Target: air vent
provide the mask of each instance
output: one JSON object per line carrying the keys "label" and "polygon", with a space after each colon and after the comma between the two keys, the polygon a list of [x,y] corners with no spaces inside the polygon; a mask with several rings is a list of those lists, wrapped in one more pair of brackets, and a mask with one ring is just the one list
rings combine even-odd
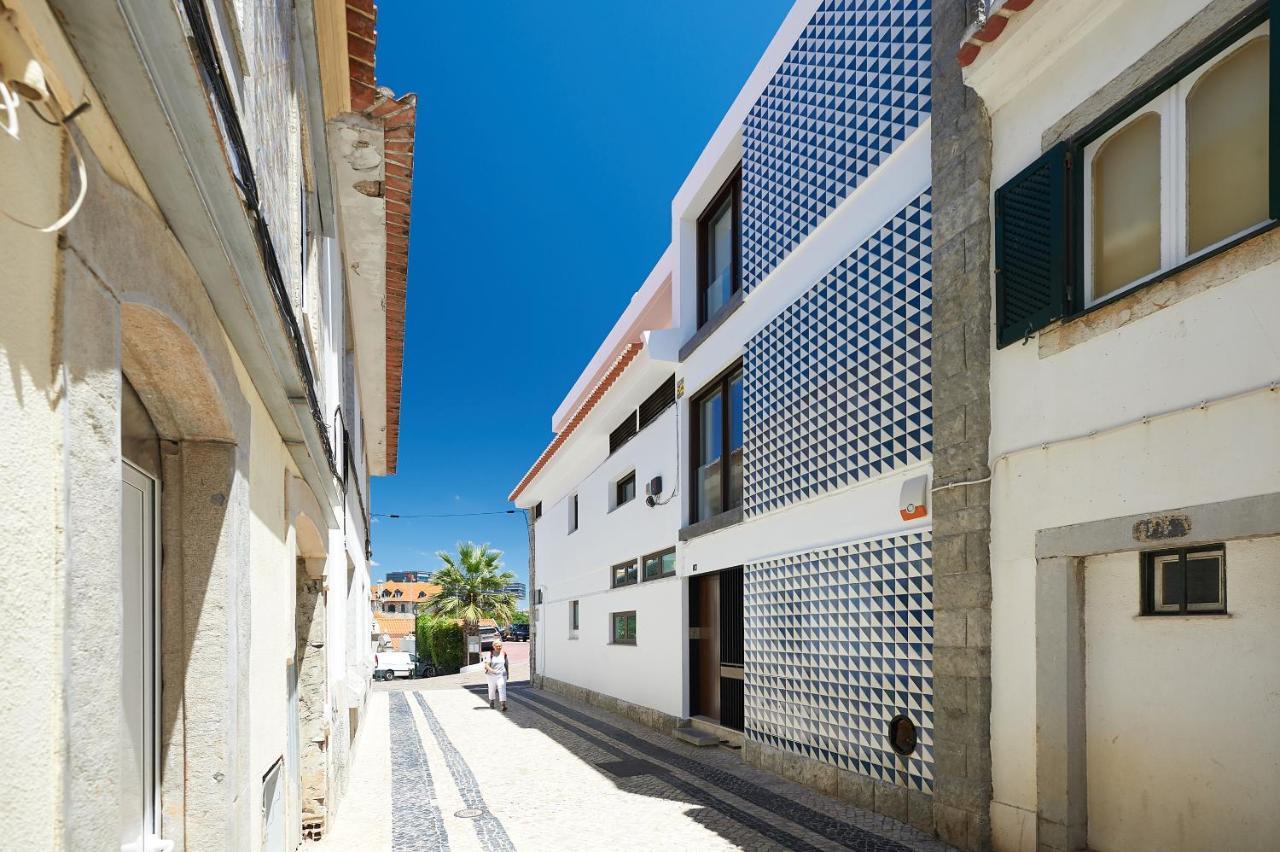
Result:
{"label": "air vent", "polygon": [[623,422],[610,433],[610,453],[616,452],[620,447],[637,434],[636,416],[635,412],[631,412]]}
{"label": "air vent", "polygon": [[639,407],[639,428],[643,429],[650,423],[657,419],[659,415],[675,402],[675,378],[674,373],[656,389]]}

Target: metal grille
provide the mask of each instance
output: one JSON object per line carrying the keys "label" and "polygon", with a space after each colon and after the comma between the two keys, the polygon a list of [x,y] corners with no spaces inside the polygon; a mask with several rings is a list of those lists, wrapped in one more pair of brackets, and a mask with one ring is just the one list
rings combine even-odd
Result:
{"label": "metal grille", "polygon": [[720,682],[720,722],[723,726],[741,731],[744,727],[744,681],[740,679],[721,677]]}

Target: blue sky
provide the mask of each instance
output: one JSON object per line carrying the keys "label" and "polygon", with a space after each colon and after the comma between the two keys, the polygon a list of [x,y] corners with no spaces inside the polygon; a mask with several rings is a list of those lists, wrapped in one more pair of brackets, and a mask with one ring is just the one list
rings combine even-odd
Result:
{"label": "blue sky", "polygon": [[[537,2],[460,3],[391,1],[379,3],[377,73],[380,85],[419,94],[404,383],[398,475],[373,482],[373,513],[442,514],[502,511],[511,489],[550,440],[550,416],[670,240],[670,200],[788,11],[790,0],[541,0]],[[392,571],[437,568],[436,551],[468,539],[504,550],[506,569],[527,580],[527,538],[521,514],[476,517],[380,519],[373,525],[374,579]]]}

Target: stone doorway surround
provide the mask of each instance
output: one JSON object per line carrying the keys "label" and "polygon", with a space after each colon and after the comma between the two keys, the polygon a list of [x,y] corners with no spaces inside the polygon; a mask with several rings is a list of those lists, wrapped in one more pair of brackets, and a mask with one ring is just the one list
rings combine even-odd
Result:
{"label": "stone doorway surround", "polygon": [[[1084,594],[1084,566],[1088,557],[1120,552],[1192,546],[1280,535],[1280,492],[1045,529],[1037,531],[1035,592],[1037,851],[1066,852],[1087,849],[1087,769]],[[1152,536],[1152,530],[1169,532]]]}

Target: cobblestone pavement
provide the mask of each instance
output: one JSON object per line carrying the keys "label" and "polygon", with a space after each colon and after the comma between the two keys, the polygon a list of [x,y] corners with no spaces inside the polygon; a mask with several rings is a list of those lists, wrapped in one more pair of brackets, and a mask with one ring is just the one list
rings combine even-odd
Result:
{"label": "cobblestone pavement", "polygon": [[[861,811],[773,775],[743,765],[739,752],[727,748],[699,749],[595,708],[523,685],[511,686],[509,713],[489,709],[482,686],[456,681],[452,684],[415,682],[375,692],[348,793],[324,846],[330,849],[409,850],[656,850],[774,849],[944,852],[949,848],[913,829],[876,814]],[[361,829],[360,821],[390,816],[390,825]],[[391,763],[389,772],[363,765],[370,759]],[[390,747],[369,748],[378,735],[386,738]]]}

